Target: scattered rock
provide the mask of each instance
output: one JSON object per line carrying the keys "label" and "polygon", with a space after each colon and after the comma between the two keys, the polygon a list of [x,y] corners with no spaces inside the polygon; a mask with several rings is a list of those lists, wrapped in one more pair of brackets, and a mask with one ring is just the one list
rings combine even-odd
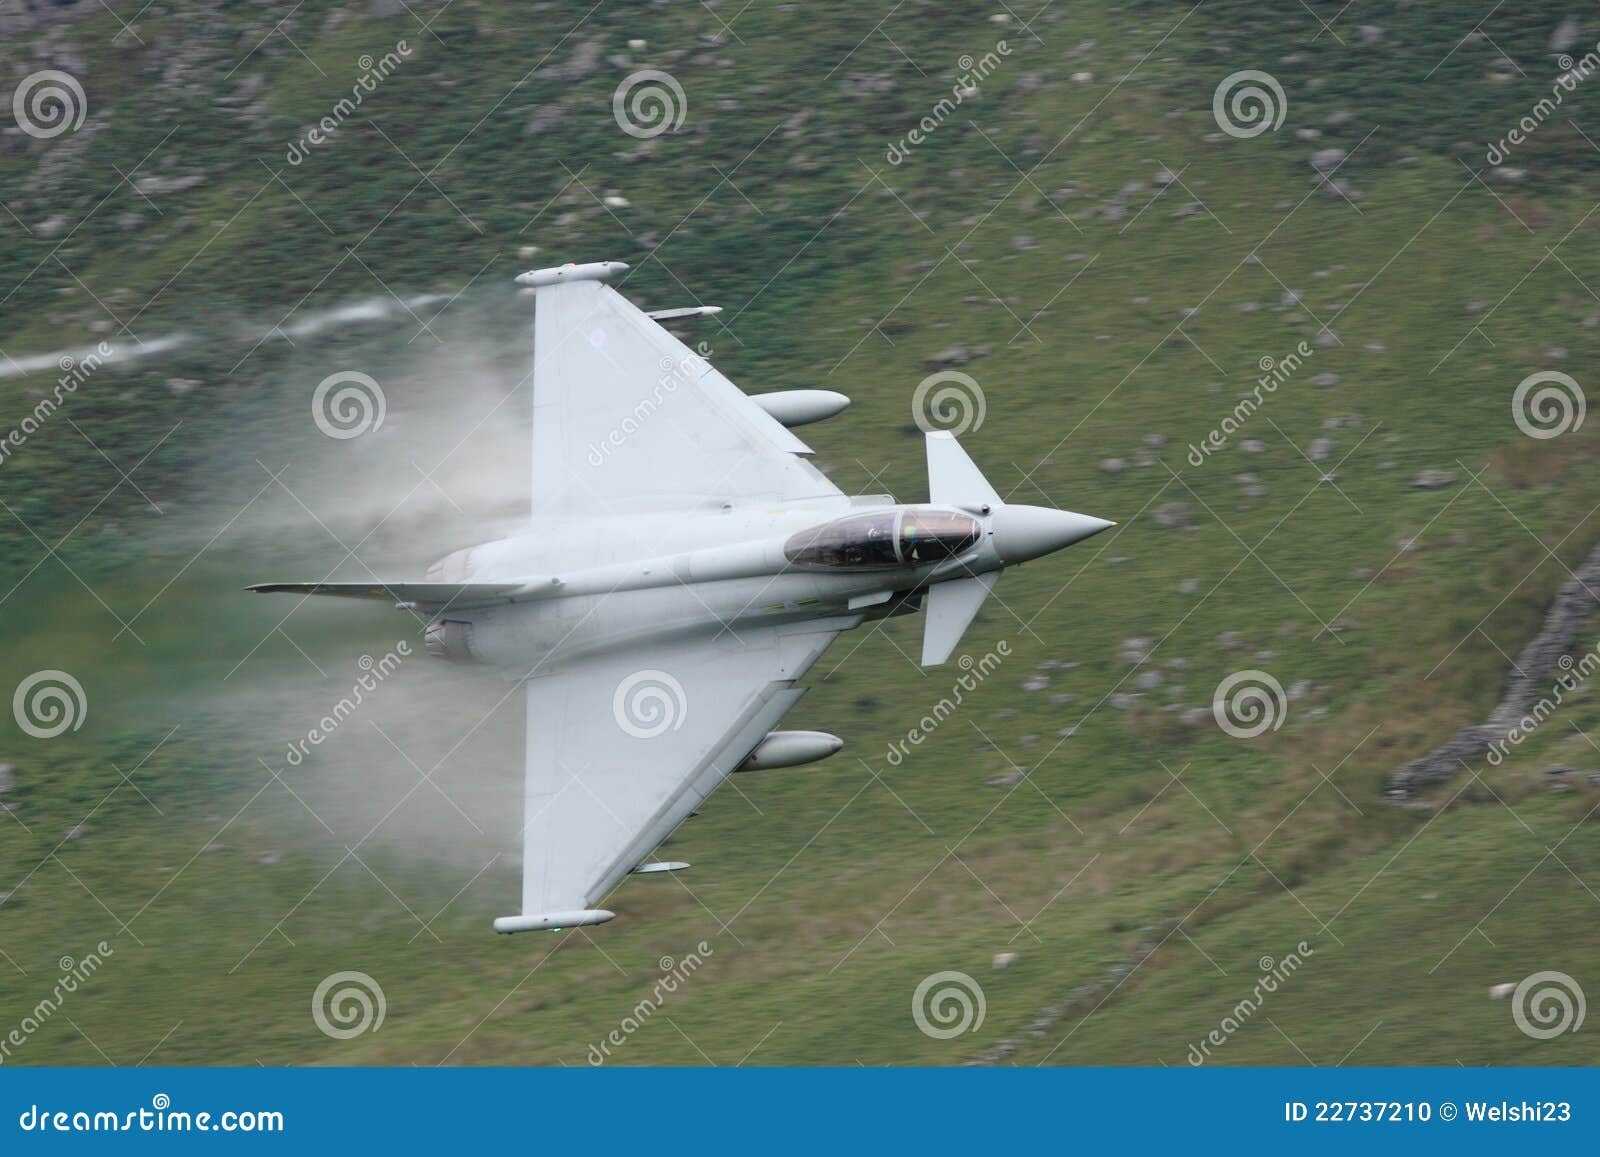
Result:
{"label": "scattered rock", "polygon": [[1456,480],[1455,472],[1447,469],[1431,468],[1420,472],[1413,478],[1412,487],[1420,489],[1439,489],[1453,484]]}
{"label": "scattered rock", "polygon": [[994,955],[992,961],[993,967],[997,970],[1002,970],[1008,968],[1019,959],[1019,954],[1015,952],[1001,952]]}
{"label": "scattered rock", "polygon": [[963,346],[956,345],[947,348],[925,362],[925,367],[930,370],[934,370],[967,364],[975,356]]}
{"label": "scattered rock", "polygon": [[1107,458],[1100,461],[1099,468],[1105,474],[1115,476],[1124,472],[1127,467],[1126,460],[1121,458]]}
{"label": "scattered rock", "polygon": [[1152,514],[1154,521],[1160,526],[1168,528],[1179,528],[1189,525],[1190,507],[1184,502],[1172,502],[1164,505],[1156,509]]}
{"label": "scattered rock", "polygon": [[540,106],[532,114],[522,130],[524,135],[534,135],[552,128],[566,117],[567,110],[564,106],[552,103]]}
{"label": "scattered rock", "polygon": [[1319,172],[1324,173],[1330,172],[1342,164],[1348,155],[1344,149],[1335,147],[1321,149],[1314,153],[1310,159],[1311,166]]}
{"label": "scattered rock", "polygon": [[147,195],[154,194],[158,195],[182,192],[199,186],[205,183],[207,179],[202,173],[190,176],[174,177],[150,176],[141,178],[134,182],[136,192]]}

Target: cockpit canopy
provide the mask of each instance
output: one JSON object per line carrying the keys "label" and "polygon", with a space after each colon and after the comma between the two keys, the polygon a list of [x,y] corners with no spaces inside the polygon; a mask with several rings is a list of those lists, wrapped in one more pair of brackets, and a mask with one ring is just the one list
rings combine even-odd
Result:
{"label": "cockpit canopy", "polygon": [[981,525],[970,516],[943,509],[902,509],[850,515],[794,534],[784,546],[788,563],[801,568],[856,571],[907,568],[936,563],[970,549],[981,536]]}

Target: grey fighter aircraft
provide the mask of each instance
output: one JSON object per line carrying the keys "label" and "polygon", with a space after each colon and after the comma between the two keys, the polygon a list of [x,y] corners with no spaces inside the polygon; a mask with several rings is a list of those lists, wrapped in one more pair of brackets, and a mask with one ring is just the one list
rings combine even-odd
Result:
{"label": "grey fighter aircraft", "polygon": [[493,665],[525,685],[527,730],[521,912],[493,920],[502,934],[601,923],[614,918],[600,903],[631,872],[675,870],[687,864],[646,862],[649,854],[732,772],[801,765],[834,754],[843,742],[829,733],[773,730],[804,692],[796,685],[837,634],[871,620],[922,609],[926,622],[921,662],[938,665],[949,657],[1005,567],[1047,555],[1114,525],[1095,516],[1004,502],[948,432],[927,433],[928,502],[906,505],[885,496],[846,496],[806,459],[811,450],[790,428],[832,416],[849,400],[829,391],[795,390],[748,396],[656,320],[710,310],[641,311],[606,283],[629,267],[607,262],[536,270],[516,279],[535,288],[531,522],[526,532],[447,555],[418,582],[261,584],[251,590],[391,600],[428,616],[427,648],[434,656]]}

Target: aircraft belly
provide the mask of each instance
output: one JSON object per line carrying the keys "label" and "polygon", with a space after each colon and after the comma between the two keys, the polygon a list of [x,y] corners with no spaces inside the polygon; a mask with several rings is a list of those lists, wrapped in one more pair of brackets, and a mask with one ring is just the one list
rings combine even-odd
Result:
{"label": "aircraft belly", "polygon": [[884,577],[791,572],[787,574],[570,597],[500,607],[472,613],[470,633],[473,657],[517,677],[556,672],[572,660],[677,638],[686,638],[835,617],[847,613],[852,598],[884,588]]}

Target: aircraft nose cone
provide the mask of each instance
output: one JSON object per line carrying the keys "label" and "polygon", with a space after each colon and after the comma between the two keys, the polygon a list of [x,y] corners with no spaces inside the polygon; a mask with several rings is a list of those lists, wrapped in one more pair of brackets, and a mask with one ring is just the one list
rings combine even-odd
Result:
{"label": "aircraft nose cone", "polygon": [[1057,509],[1019,505],[1006,505],[998,508],[993,516],[993,543],[1002,562],[1009,564],[1043,556],[1085,539],[1115,524],[1101,518]]}

